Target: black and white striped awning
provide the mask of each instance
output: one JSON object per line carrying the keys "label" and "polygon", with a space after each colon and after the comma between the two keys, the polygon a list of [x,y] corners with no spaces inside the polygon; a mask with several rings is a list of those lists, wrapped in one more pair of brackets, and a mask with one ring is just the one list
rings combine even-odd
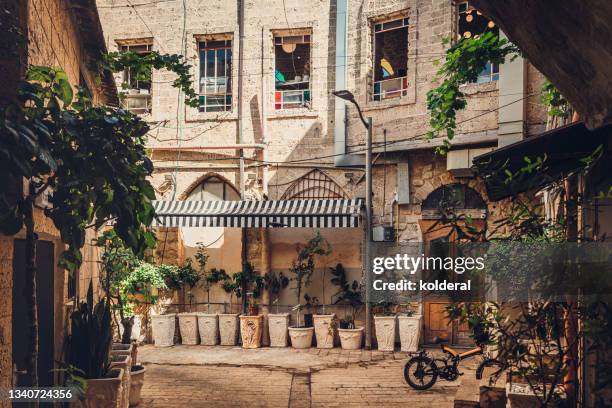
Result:
{"label": "black and white striped awning", "polygon": [[181,227],[234,227],[241,228],[278,227],[305,228],[355,228],[360,226],[362,199],[305,199],[303,200],[237,201],[153,201],[156,212],[156,218],[153,223],[154,226]]}

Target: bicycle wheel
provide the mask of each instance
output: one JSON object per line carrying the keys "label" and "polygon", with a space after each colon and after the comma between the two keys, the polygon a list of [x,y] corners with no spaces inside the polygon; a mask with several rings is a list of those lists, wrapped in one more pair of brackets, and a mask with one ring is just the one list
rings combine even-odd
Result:
{"label": "bicycle wheel", "polygon": [[413,388],[419,390],[425,390],[433,386],[437,380],[438,372],[437,366],[433,360],[427,357],[421,356],[417,356],[410,359],[406,364],[404,368],[404,376],[408,384]]}
{"label": "bicycle wheel", "polygon": [[476,371],[476,379],[482,379],[485,368],[492,367],[496,370],[490,373],[490,377],[496,377],[503,371],[505,367],[504,367],[503,363],[495,359],[490,358],[484,360],[478,367]]}

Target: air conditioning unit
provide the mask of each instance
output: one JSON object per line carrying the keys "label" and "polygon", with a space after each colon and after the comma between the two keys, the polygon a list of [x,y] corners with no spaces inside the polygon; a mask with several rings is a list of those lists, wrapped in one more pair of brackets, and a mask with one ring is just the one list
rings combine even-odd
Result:
{"label": "air conditioning unit", "polygon": [[372,240],[375,242],[395,242],[395,228],[391,225],[379,225],[374,227],[373,226],[372,235]]}
{"label": "air conditioning unit", "polygon": [[473,173],[471,168],[473,159],[475,157],[489,152],[493,150],[493,147],[489,147],[485,148],[472,148],[452,150],[447,153],[447,170],[456,177],[472,177]]}

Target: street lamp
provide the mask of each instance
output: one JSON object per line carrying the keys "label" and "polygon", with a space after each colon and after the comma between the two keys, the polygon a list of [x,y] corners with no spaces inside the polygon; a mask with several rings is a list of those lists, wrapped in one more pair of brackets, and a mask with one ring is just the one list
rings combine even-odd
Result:
{"label": "street lamp", "polygon": [[366,275],[365,284],[366,309],[365,338],[365,343],[366,349],[371,349],[371,343],[372,337],[371,328],[372,324],[371,319],[371,297],[372,279],[370,270],[371,262],[372,223],[372,128],[372,118],[368,117],[366,121],[359,105],[356,101],[354,96],[349,90],[340,90],[332,92],[333,95],[351,103],[356,107],[361,121],[367,130],[365,167],[366,173],[366,201],[365,205],[366,219],[366,236],[364,252],[364,270]]}

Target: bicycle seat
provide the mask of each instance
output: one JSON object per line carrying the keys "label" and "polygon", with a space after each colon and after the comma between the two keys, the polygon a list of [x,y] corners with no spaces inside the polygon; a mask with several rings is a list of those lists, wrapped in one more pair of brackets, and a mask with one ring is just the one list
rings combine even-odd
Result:
{"label": "bicycle seat", "polygon": [[479,354],[483,351],[481,347],[476,347],[472,349],[468,350],[464,352],[460,352],[445,344],[442,344],[441,347],[442,351],[450,354],[454,357],[457,357],[464,358],[472,355]]}

